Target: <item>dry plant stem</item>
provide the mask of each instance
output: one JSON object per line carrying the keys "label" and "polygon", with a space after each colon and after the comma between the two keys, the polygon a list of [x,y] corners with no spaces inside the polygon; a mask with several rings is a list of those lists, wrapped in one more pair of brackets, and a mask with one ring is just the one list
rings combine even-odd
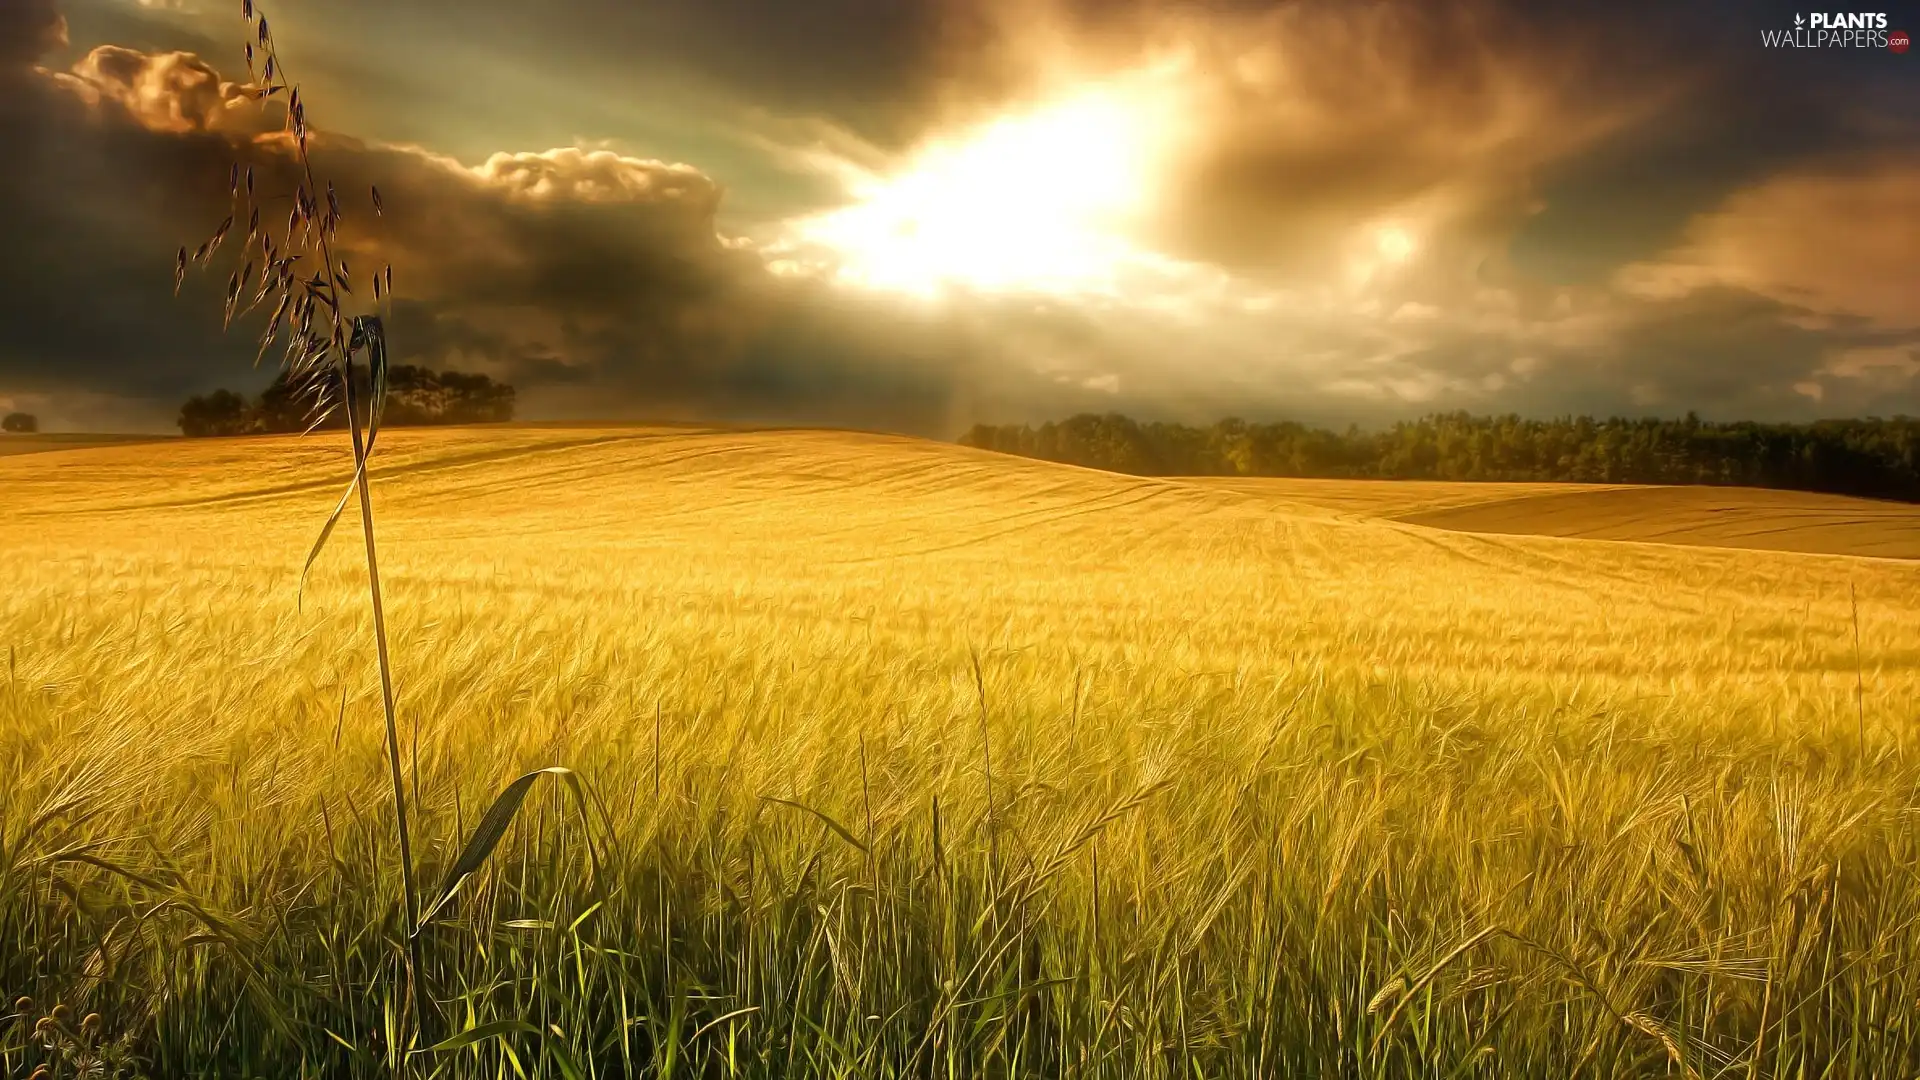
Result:
{"label": "dry plant stem", "polygon": [[[336,262],[331,252],[329,228],[324,226],[317,233],[325,272],[322,282],[333,302],[334,346],[342,352],[340,371],[355,465],[379,673],[407,921],[406,928],[416,1040],[425,1045],[427,1019],[425,977],[420,930],[420,906],[412,856],[403,771],[400,760],[397,720],[371,503],[368,447],[353,401],[351,342],[342,334],[343,317],[339,305],[339,291],[334,282]],[[307,189],[317,202],[319,196],[303,127],[293,139]],[[268,54],[278,63],[276,43],[267,38]],[[290,84],[281,65],[280,81]]]}
{"label": "dry plant stem", "polygon": [[[410,838],[388,646],[369,487],[371,478],[365,474],[365,448],[359,419],[349,404],[349,417],[356,467],[363,473],[358,488],[371,606],[373,615],[378,666],[381,682],[389,767],[394,800],[407,919],[407,934],[416,1035],[423,1044],[426,1040],[425,975],[419,932],[419,905],[410,847]],[[351,365],[344,367],[347,379],[351,380]]]}

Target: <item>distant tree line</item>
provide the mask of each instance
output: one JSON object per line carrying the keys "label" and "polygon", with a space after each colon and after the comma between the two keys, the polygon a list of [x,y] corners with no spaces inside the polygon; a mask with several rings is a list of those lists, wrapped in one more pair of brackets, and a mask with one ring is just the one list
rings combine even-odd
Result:
{"label": "distant tree line", "polygon": [[977,425],[961,438],[967,446],[1138,475],[1207,475],[1676,484],[1749,485],[1920,501],[1920,419],[1897,417],[1784,424],[1707,422],[1690,413],[1682,419],[1486,416],[1440,413],[1378,430],[1328,430],[1294,422],[1254,423],[1229,418],[1206,428],[1160,422],[1140,423],[1120,414],[1084,414],[1034,427]]}
{"label": "distant tree line", "polygon": [[[409,426],[505,422],[514,418],[515,389],[482,375],[398,365],[389,371],[388,393],[382,417],[383,425]],[[307,403],[311,400],[281,376],[255,399],[225,389],[189,399],[181,408],[177,423],[185,436],[198,437],[301,432],[315,426]],[[336,429],[345,425],[345,414],[337,410],[317,426]],[[362,369],[362,393],[367,390]]]}

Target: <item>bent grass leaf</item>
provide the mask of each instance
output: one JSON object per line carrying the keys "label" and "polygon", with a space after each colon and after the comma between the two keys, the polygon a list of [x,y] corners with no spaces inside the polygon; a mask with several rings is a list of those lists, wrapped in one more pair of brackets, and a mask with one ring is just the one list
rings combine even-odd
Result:
{"label": "bent grass leaf", "polygon": [[526,1021],[515,1019],[503,1019],[477,1025],[414,1053],[438,1053],[454,1051],[477,1045],[482,1042],[512,1034],[539,1034],[538,1029]]}
{"label": "bent grass leaf", "polygon": [[[349,417],[353,416],[355,407],[351,353],[363,348],[367,351],[371,380],[371,400],[368,411],[369,420],[367,440],[347,489],[325,522],[303,565],[296,604],[303,607],[304,587],[313,565],[325,547],[346,508],[361,484],[365,483],[388,385],[388,368],[383,329],[378,317],[362,316],[354,320],[348,358],[340,367],[339,373]],[[325,294],[309,285],[311,294],[326,300]],[[314,420],[315,427],[326,418],[323,412]]]}
{"label": "bent grass leaf", "polygon": [[686,1041],[691,1044],[709,1031],[727,1022],[760,1012],[760,1006],[749,1006],[736,1009],[713,1019],[694,1032]]}
{"label": "bent grass leaf", "polygon": [[803,811],[817,818],[846,842],[864,854],[868,853],[868,847],[855,837],[853,833],[826,813],[800,802],[762,794],[763,800]]}
{"label": "bent grass leaf", "polygon": [[[586,1074],[581,1066],[565,1048],[555,1039],[543,1039],[543,1046],[554,1061],[564,1080],[585,1080]],[[670,1074],[671,1060],[666,1068],[662,1069],[662,1076]]]}
{"label": "bent grass leaf", "polygon": [[[482,867],[507,832],[533,784],[543,776],[550,775],[564,780],[572,790],[585,822],[587,802],[577,774],[565,767],[551,766],[527,773],[515,779],[496,798],[476,826],[462,851],[446,871],[434,902],[427,908],[414,932],[416,936],[452,898],[465,881]],[[593,854],[596,873],[598,879],[597,854]],[[593,851],[589,836],[589,852]]]}
{"label": "bent grass leaf", "polygon": [[304,587],[311,570],[332,534],[348,503],[356,492],[364,474],[364,463],[358,465],[347,489],[325,522],[303,565],[297,596],[297,606],[303,610]]}
{"label": "bent grass leaf", "polygon": [[378,433],[389,386],[389,368],[383,324],[377,316],[361,316],[354,319],[352,344],[355,349],[365,348],[370,372],[371,399],[368,412],[369,417],[367,443],[367,450],[370,455]]}

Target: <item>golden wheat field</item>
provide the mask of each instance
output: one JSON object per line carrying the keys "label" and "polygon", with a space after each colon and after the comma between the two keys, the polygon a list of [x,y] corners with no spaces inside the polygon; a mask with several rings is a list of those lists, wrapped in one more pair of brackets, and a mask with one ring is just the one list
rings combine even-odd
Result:
{"label": "golden wheat field", "polygon": [[[1916,1076],[1920,1064],[1920,565],[1887,558],[1523,535],[1532,506],[1541,532],[1751,543],[1771,519],[1790,547],[1913,554],[1920,518],[1881,509],[1869,528],[1843,499],[1560,487],[1129,478],[898,437],[804,430],[524,427],[384,432],[372,479],[421,873],[432,880],[496,790],[527,769],[564,764],[583,785],[539,787],[491,864],[425,935],[439,1049],[408,1055],[399,1040],[404,950],[360,533],[350,511],[301,592],[300,568],[349,471],[339,438],[165,441],[0,457],[0,769],[0,992],[97,1016],[94,1062],[127,1075],[669,1076]],[[0,1071],[86,1065],[8,1028]]]}

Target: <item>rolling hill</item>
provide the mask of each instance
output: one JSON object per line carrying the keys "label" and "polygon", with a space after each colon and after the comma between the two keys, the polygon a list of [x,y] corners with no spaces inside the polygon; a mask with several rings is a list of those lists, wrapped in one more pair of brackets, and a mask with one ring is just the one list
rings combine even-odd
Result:
{"label": "rolling hill", "polygon": [[1920,506],[1812,493],[1746,488],[1692,487],[1656,487],[1532,493],[1395,515],[1399,521],[1467,532],[1550,536],[1596,540],[1620,540],[1909,559],[1920,558]]}
{"label": "rolling hill", "polygon": [[1920,506],[1827,494],[1740,487],[1604,485],[1355,480],[1194,478],[1195,485],[1247,494],[1310,512],[1317,509],[1357,519],[1374,518],[1460,532],[1639,542],[1908,559],[1920,558]]}

